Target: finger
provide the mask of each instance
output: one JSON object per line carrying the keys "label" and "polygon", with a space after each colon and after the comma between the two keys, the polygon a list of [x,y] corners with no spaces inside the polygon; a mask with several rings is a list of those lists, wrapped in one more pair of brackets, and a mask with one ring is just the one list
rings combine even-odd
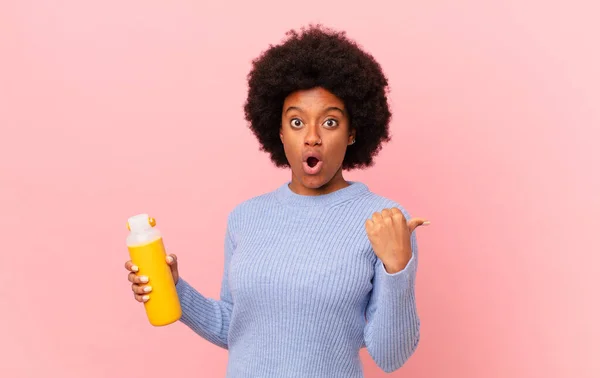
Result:
{"label": "finger", "polygon": [[131,286],[132,290],[135,294],[144,295],[149,293],[152,291],[152,287],[149,285],[144,285],[132,284]]}
{"label": "finger", "polygon": [[143,295],[135,294],[134,292],[134,298],[139,302],[143,303],[148,301],[149,299],[149,295]]}
{"label": "finger", "polygon": [[404,215],[400,209],[396,207],[395,207],[391,209],[391,213],[393,217],[398,217],[404,219]]}
{"label": "finger", "polygon": [[177,256],[174,254],[170,254],[166,256],[166,261],[168,265],[176,265],[177,263]]}
{"label": "finger", "polygon": [[128,278],[129,282],[131,282],[137,284],[143,284],[148,283],[149,280],[147,276],[139,276],[132,272],[133,273],[129,273]]}
{"label": "finger", "polygon": [[374,223],[372,219],[367,219],[365,222],[365,227],[367,231],[368,232],[369,232],[373,229],[374,225]]}
{"label": "finger", "polygon": [[381,211],[381,222],[387,226],[389,226],[387,227],[393,226],[393,220],[392,213],[391,209],[386,208]]}
{"label": "finger", "polygon": [[139,269],[136,265],[135,266],[131,260],[130,260],[125,263],[125,268],[130,271],[135,272],[137,272]]}
{"label": "finger", "polygon": [[411,218],[407,223],[408,227],[410,232],[412,232],[418,227],[424,225],[428,225],[431,223],[427,220],[422,218]]}
{"label": "finger", "polygon": [[392,217],[394,226],[397,228],[398,227],[403,227],[406,225],[406,221],[403,213],[396,207],[391,209]]}
{"label": "finger", "polygon": [[378,212],[376,212],[372,214],[372,219],[374,223],[381,223],[383,219],[382,214]]}

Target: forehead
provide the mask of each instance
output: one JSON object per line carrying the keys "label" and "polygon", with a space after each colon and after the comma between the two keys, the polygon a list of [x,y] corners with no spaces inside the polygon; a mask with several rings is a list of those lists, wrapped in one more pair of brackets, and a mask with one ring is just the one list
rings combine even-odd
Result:
{"label": "forehead", "polygon": [[305,110],[326,108],[333,106],[344,109],[344,102],[332,93],[322,88],[318,87],[316,88],[296,91],[290,94],[284,101],[284,108],[291,106],[299,107]]}

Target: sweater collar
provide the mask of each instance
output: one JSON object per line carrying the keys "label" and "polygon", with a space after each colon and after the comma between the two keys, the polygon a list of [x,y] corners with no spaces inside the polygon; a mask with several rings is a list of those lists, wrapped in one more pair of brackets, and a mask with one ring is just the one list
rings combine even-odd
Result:
{"label": "sweater collar", "polygon": [[349,185],[348,186],[326,194],[318,195],[304,195],[298,194],[292,191],[289,186],[290,182],[288,181],[282,185],[277,189],[275,194],[280,202],[287,205],[301,207],[328,206],[349,200],[365,193],[369,190],[367,186],[360,182],[348,181]]}

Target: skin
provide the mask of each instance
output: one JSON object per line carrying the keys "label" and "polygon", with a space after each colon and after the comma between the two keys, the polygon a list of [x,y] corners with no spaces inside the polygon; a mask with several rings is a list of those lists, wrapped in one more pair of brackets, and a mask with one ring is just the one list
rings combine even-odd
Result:
{"label": "skin", "polygon": [[[347,148],[351,148],[351,144],[355,136],[355,131],[351,127],[343,101],[323,88],[295,91],[286,98],[283,105],[280,132],[280,138],[284,146],[285,153],[291,168],[291,176],[290,189],[300,195],[323,195],[346,187],[350,184],[343,178],[342,165]],[[365,229],[374,252],[381,261],[389,274],[400,272],[405,268],[412,256],[410,237],[413,231],[421,225],[428,225],[429,221],[422,218],[413,218],[407,221],[401,211],[395,207],[371,214],[371,218],[365,221]],[[148,301],[152,290],[150,278],[137,275],[138,267],[128,260],[125,265],[135,300],[142,302]],[[323,162],[323,168],[318,175],[308,175],[304,173],[302,154],[308,150],[314,150],[320,152]],[[166,258],[176,284],[179,278],[177,256],[170,253]]]}
{"label": "skin", "polygon": [[382,262],[387,272],[393,274],[403,270],[411,259],[412,255],[412,248],[410,238],[413,231],[418,227],[422,225],[429,225],[429,221],[422,218],[413,218],[407,221],[401,211],[397,208],[384,209],[380,212],[375,212],[370,219],[366,219],[365,226],[366,232],[374,252]]}
{"label": "skin", "polygon": [[[343,160],[347,149],[355,137],[355,131],[350,128],[350,124],[346,109],[343,101],[325,89],[317,87],[312,89],[293,92],[285,100],[283,105],[280,132],[280,138],[284,147],[285,153],[291,168],[291,176],[290,189],[300,195],[319,195],[333,192],[349,185],[343,176],[342,169]],[[318,175],[306,175],[302,167],[302,154],[307,151],[318,151],[322,156],[323,168]]]}

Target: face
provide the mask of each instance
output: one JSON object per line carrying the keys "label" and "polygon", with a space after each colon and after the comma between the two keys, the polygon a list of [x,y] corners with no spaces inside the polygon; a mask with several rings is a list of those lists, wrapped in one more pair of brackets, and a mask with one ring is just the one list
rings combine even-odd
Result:
{"label": "face", "polygon": [[350,129],[348,114],[343,102],[336,96],[322,88],[312,88],[314,89],[297,91],[291,94],[285,99],[282,111],[282,121],[280,131],[280,136],[286,156],[291,167],[292,177],[290,188],[298,194],[310,195],[325,194],[347,186],[342,174],[342,165],[347,148],[354,138],[354,131]]}

